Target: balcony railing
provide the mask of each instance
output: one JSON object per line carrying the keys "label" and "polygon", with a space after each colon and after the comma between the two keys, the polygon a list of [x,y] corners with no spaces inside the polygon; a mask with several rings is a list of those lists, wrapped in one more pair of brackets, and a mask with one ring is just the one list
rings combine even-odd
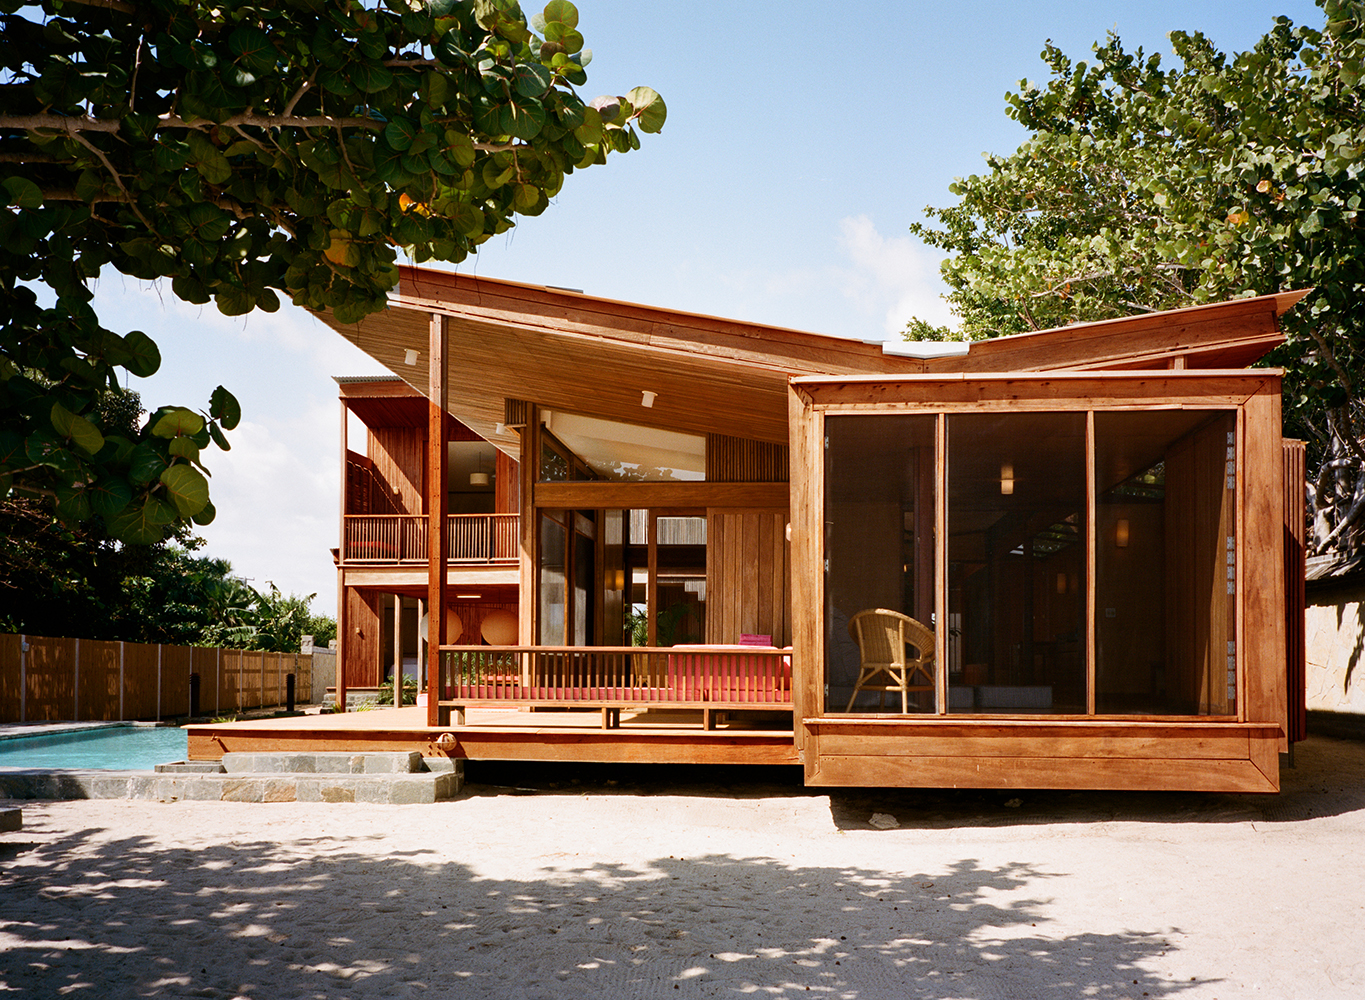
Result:
{"label": "balcony railing", "polygon": [[[344,519],[342,560],[351,563],[388,564],[427,563],[427,517],[423,515],[346,515]],[[448,515],[447,520],[448,563],[472,565],[515,564],[518,560],[519,538],[519,514],[474,514],[470,515]]]}
{"label": "balcony railing", "polygon": [[789,708],[792,700],[791,650],[762,647],[711,646],[621,647],[443,646],[440,697],[442,704],[509,703],[545,705],[625,705]]}

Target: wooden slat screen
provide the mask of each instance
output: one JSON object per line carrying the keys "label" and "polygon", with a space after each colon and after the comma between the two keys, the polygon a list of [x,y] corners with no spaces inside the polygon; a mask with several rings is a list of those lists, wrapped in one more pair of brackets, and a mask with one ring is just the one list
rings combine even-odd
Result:
{"label": "wooden slat screen", "polygon": [[706,442],[706,481],[711,482],[787,482],[789,478],[789,449],[786,444],[758,441],[713,433],[709,433]]}

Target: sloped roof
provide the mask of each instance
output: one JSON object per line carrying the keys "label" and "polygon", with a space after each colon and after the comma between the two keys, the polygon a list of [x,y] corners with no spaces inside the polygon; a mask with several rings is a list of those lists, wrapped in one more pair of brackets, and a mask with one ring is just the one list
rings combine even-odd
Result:
{"label": "sloped roof", "polygon": [[[1188,368],[1242,368],[1282,341],[1277,318],[1305,293],[1287,293],[1093,323],[974,343],[964,355],[923,359],[883,353],[880,342],[866,342],[595,297],[573,291],[413,267],[402,267],[399,288],[390,298],[390,308],[354,324],[340,324],[328,313],[320,318],[419,391],[424,393],[431,313],[447,317],[450,348],[448,387],[450,412],[476,432],[516,457],[519,441],[514,433],[497,434],[506,398],[531,400],[543,406],[669,429],[721,433],[775,442],[787,441],[788,378],[817,375],[905,375],[967,371],[1036,371],[1071,369],[1167,368],[1176,357]],[[641,406],[644,391],[656,393],[652,408]],[[417,351],[416,366],[405,363],[408,350]]]}

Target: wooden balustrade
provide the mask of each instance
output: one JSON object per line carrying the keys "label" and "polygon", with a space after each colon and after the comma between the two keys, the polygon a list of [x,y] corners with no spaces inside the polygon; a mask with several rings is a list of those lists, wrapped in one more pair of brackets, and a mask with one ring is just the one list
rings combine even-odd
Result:
{"label": "wooden balustrade", "polygon": [[[383,563],[426,563],[427,557],[426,515],[346,515],[342,559],[348,562]],[[447,517],[449,563],[488,564],[513,563],[518,561],[519,514],[456,514]]]}
{"label": "wooden balustrade", "polygon": [[792,694],[790,651],[766,647],[693,646],[646,647],[443,646],[440,701],[445,704],[504,703],[547,705],[612,705],[643,704],[663,706],[790,707]]}

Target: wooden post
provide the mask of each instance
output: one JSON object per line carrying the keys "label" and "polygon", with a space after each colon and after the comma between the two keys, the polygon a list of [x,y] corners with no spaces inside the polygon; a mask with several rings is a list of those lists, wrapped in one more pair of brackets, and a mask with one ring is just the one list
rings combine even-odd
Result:
{"label": "wooden post", "polygon": [[80,641],[78,638],[73,640],[74,644],[74,671],[73,694],[73,721],[80,721],[79,696],[80,672]]}
{"label": "wooden post", "polygon": [[430,341],[428,375],[428,440],[426,472],[428,550],[428,726],[440,725],[440,700],[444,678],[441,669],[441,647],[446,644],[447,506],[447,449],[445,439],[445,423],[447,403],[448,324],[446,317],[433,313],[430,319]]}
{"label": "wooden post", "polygon": [[394,675],[393,679],[395,708],[401,708],[402,670],[401,614],[402,608],[402,595],[395,592],[394,597],[393,632],[394,637],[393,648],[393,655]]}
{"label": "wooden post", "polygon": [[426,603],[424,598],[419,597],[417,601],[416,618],[418,624],[417,643],[416,682],[419,693],[425,685],[425,666],[428,653],[428,643],[421,633],[420,624],[426,609]]}
{"label": "wooden post", "polygon": [[19,700],[20,704],[19,721],[23,722],[27,721],[26,716],[27,670],[27,653],[29,646],[26,635],[20,633],[20,663],[19,686]]}
{"label": "wooden post", "polygon": [[125,713],[125,692],[126,688],[125,677],[125,649],[126,643],[120,640],[119,645],[119,720],[122,721],[126,718]]}
{"label": "wooden post", "polygon": [[348,458],[349,447],[348,438],[349,409],[346,399],[340,401],[340,453],[341,466],[337,598],[336,620],[337,624],[337,643],[334,663],[336,668],[335,686],[338,711],[346,711],[345,651],[348,637],[347,598],[345,583],[346,535],[345,517],[347,512]]}

